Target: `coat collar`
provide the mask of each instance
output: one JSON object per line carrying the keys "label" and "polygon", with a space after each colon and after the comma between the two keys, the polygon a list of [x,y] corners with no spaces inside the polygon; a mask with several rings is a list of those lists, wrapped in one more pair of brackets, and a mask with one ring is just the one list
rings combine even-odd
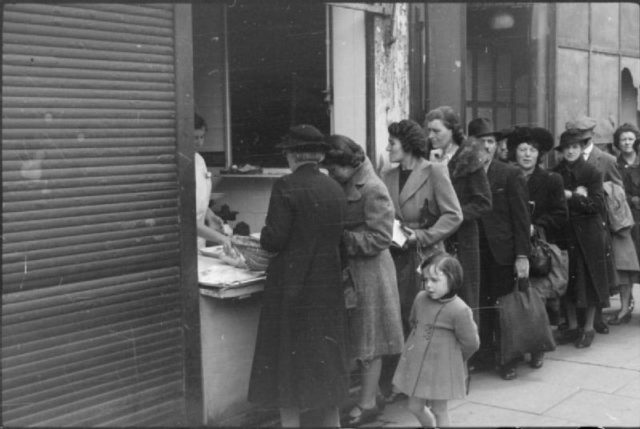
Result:
{"label": "coat collar", "polygon": [[530,194],[532,194],[542,186],[544,182],[544,178],[546,177],[546,173],[537,165],[532,173],[529,177],[528,182],[528,186]]}
{"label": "coat collar", "polygon": [[366,183],[367,179],[373,171],[373,167],[368,159],[365,159],[355,170],[354,174],[348,182],[344,184],[343,188],[345,192],[348,201],[356,201],[360,199],[362,195],[359,189]]}
{"label": "coat collar", "polygon": [[[400,208],[419,190],[429,177],[431,171],[430,167],[431,163],[424,158],[420,158],[408,178],[407,181],[399,195],[398,200]],[[397,174],[399,175],[399,168]]]}

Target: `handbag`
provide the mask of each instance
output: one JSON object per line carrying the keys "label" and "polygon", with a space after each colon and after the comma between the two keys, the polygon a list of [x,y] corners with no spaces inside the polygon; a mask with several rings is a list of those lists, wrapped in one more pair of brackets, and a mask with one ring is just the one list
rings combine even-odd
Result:
{"label": "handbag", "polygon": [[551,270],[551,258],[552,258],[548,243],[540,237],[540,234],[536,228],[536,231],[531,238],[531,249],[529,257],[529,263],[530,267],[529,271],[531,277],[543,277],[548,275]]}
{"label": "handbag", "polygon": [[551,268],[548,274],[542,277],[530,277],[530,284],[540,295],[543,299],[560,297],[565,294],[568,286],[569,274],[569,258],[567,250],[560,249],[557,245],[551,243],[547,243],[548,248],[551,256]]}
{"label": "handbag", "polygon": [[608,224],[610,231],[614,233],[627,228],[634,226],[634,219],[629,205],[626,198],[626,194],[623,187],[610,181],[606,181],[603,185],[605,193],[605,205],[607,212]]}
{"label": "handbag", "polygon": [[498,303],[500,334],[500,354],[501,364],[504,364],[527,353],[553,351],[556,347],[544,303],[538,293],[529,286],[529,278],[515,280],[514,290],[510,293],[499,298]]}

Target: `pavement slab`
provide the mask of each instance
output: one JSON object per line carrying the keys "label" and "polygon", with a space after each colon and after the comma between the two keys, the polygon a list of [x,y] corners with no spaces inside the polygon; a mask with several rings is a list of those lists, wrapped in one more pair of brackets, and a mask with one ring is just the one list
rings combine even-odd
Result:
{"label": "pavement slab", "polygon": [[[640,375],[633,378],[627,383],[622,387],[614,392],[616,395],[630,397],[640,399]],[[639,414],[640,416],[640,409]]]}
{"label": "pavement slab", "polygon": [[473,374],[470,391],[467,400],[474,403],[532,413],[541,414],[562,400],[569,397],[577,392],[579,388],[572,386],[556,385],[544,382],[530,381],[520,378],[508,381],[501,379],[497,374],[489,373]]}
{"label": "pavement slab", "polygon": [[518,411],[473,403],[468,403],[450,412],[450,420],[451,426],[460,427],[495,427],[504,426],[509,427],[520,426],[555,427],[570,426],[577,427],[581,425],[577,422],[559,418],[532,413]]}
{"label": "pavement slab", "polygon": [[563,401],[545,413],[548,416],[575,421],[591,426],[640,427],[640,399],[584,390]]}

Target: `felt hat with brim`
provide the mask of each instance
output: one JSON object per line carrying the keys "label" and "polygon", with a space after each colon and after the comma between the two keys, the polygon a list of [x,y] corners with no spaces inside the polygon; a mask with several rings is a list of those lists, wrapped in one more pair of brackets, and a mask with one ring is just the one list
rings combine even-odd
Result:
{"label": "felt hat with brim", "polygon": [[574,129],[570,129],[565,131],[561,134],[559,143],[554,150],[561,151],[573,144],[578,143],[584,146],[590,137],[584,137],[584,133],[580,130]]}
{"label": "felt hat with brim", "polygon": [[476,118],[469,122],[468,127],[468,135],[471,137],[479,137],[494,136],[497,140],[500,134],[500,133],[494,129],[492,121],[489,118]]}
{"label": "felt hat with brim", "polygon": [[514,150],[522,143],[527,143],[535,147],[540,152],[545,153],[553,148],[553,136],[549,131],[541,127],[515,127],[509,135],[507,139],[507,147],[509,151]]}
{"label": "felt hat with brim", "polygon": [[323,134],[315,127],[311,125],[303,124],[291,127],[280,143],[276,145],[276,148],[293,152],[310,151],[325,151],[328,147]]}
{"label": "felt hat with brim", "polygon": [[565,130],[575,130],[581,139],[587,139],[593,137],[595,134],[594,130],[598,122],[594,119],[583,115],[573,120],[567,121],[565,125]]}

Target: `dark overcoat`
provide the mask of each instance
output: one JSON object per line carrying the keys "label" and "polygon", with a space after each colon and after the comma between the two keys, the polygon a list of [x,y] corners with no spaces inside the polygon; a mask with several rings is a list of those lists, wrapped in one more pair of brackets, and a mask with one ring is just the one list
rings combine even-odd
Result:
{"label": "dark overcoat", "polygon": [[[488,213],[481,216],[480,220],[486,236],[488,249],[497,265],[505,267],[514,265],[517,255],[530,255],[530,216],[528,206],[529,197],[526,182],[521,169],[512,165],[499,161],[493,160],[488,168],[487,173],[492,193],[492,210]],[[513,278],[504,278],[501,282],[489,285],[483,286],[483,293],[495,298],[510,293],[513,289]]]}
{"label": "dark overcoat", "polygon": [[[571,165],[564,159],[553,169],[562,176],[564,189],[574,192],[572,196],[567,201],[569,212],[569,227],[565,229],[565,241],[569,251],[569,283],[566,296],[573,298],[578,308],[596,304],[608,305],[609,292],[607,270],[606,236],[605,225],[603,219],[606,212],[604,199],[603,180],[603,174],[581,157]],[[585,197],[574,193],[578,186],[586,187],[588,195]],[[591,302],[588,298],[590,292],[586,289],[591,287],[596,296],[598,302]]]}
{"label": "dark overcoat", "polygon": [[343,242],[357,297],[356,307],[349,314],[350,345],[351,357],[364,361],[384,355],[397,354],[401,352],[404,341],[400,310],[399,295],[395,267],[389,249],[392,239],[392,233],[395,211],[388,191],[381,179],[377,176],[369,160],[365,159],[357,168],[350,180],[343,185],[347,199],[347,208],[343,238]]}
{"label": "dark overcoat", "polygon": [[566,226],[568,219],[568,210],[565,197],[562,177],[557,173],[545,170],[537,166],[529,177],[527,183],[530,201],[534,203],[531,212],[531,221],[533,225],[544,230],[547,241],[551,243],[557,243],[562,236],[562,232]]}
{"label": "dark overcoat", "polygon": [[342,237],[346,200],[342,188],[332,179],[321,173],[315,164],[304,164],[290,174],[276,180],[273,186],[265,225],[261,233],[261,244],[264,249],[277,253],[268,266],[249,389],[249,400],[268,406],[305,408],[335,407],[341,405],[347,394],[348,384],[348,360],[346,352],[346,313],[341,275],[340,244]]}
{"label": "dark overcoat", "polygon": [[636,248],[636,252],[640,261],[640,155],[634,164],[629,164],[621,157],[618,158],[617,166],[622,175],[625,192],[627,196],[627,201],[631,209],[635,224],[631,229],[630,233]]}
{"label": "dark overcoat", "polygon": [[478,310],[479,304],[480,272],[481,268],[480,264],[478,220],[482,215],[489,212],[492,207],[492,199],[489,181],[483,168],[481,159],[482,149],[479,143],[474,140],[466,140],[458,149],[448,163],[450,178],[460,204],[463,216],[463,221],[458,229],[447,241],[447,249],[452,253],[456,253],[459,260],[464,270],[463,285],[459,295],[473,310],[475,321],[479,324]]}

